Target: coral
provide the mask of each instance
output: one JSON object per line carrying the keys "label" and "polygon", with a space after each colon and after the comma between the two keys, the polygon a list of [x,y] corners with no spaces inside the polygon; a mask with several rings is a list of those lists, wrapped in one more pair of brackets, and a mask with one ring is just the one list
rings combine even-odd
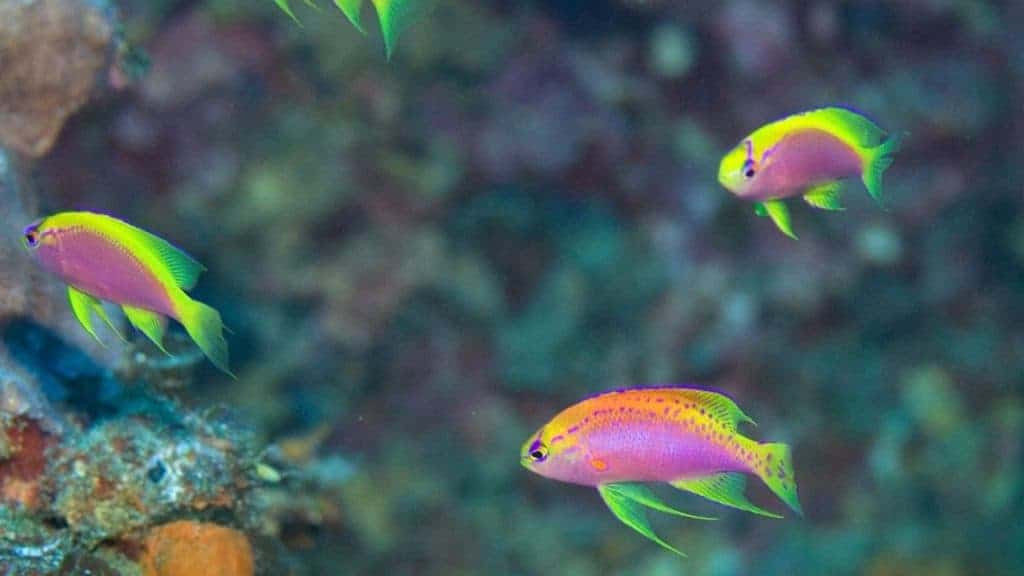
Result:
{"label": "coral", "polygon": [[186,511],[198,512],[214,509],[231,509],[238,504],[239,488],[247,484],[235,446],[229,438],[215,436],[208,430],[170,428],[141,418],[125,418],[101,423],[61,446],[47,473],[52,482],[53,507],[82,541],[94,542],[119,536],[130,530],[146,526],[155,518]]}
{"label": "coral", "polygon": [[250,576],[254,574],[254,561],[252,548],[246,535],[234,529],[211,523],[191,521],[177,521],[152,528],[143,540],[143,553],[140,562],[144,576]]}
{"label": "coral", "polygon": [[28,156],[37,157],[46,153],[53,145],[65,121],[87,101],[101,72],[107,64],[112,50],[113,26],[106,7],[91,0],[33,0],[24,2],[0,2],[0,69],[5,70],[0,80],[0,142]]}

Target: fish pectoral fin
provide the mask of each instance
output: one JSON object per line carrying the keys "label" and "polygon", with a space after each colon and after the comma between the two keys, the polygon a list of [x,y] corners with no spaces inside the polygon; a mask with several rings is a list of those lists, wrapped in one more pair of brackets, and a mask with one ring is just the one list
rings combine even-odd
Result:
{"label": "fish pectoral fin", "polygon": [[745,476],[740,473],[719,473],[707,476],[675,480],[670,483],[673,487],[696,494],[705,498],[724,505],[760,515],[775,518],[782,518],[782,516],[759,507],[750,502],[744,493],[746,482]]}
{"label": "fish pectoral fin", "polygon": [[167,321],[165,317],[157,313],[143,309],[125,305],[122,307],[126,316],[131,324],[148,337],[161,351],[170,356],[170,354],[163,345],[162,341],[166,329]]}
{"label": "fish pectoral fin", "polygon": [[780,200],[766,200],[755,205],[755,212],[762,216],[766,215],[770,217],[774,224],[786,235],[794,239],[798,239],[792,229],[789,211],[784,202]]}
{"label": "fish pectoral fin", "polygon": [[842,189],[842,185],[838,180],[817,185],[807,190],[803,197],[806,203],[813,207],[825,210],[836,211],[840,211],[844,210],[840,202]]}
{"label": "fish pectoral fin", "polygon": [[95,313],[123,342],[124,336],[110,319],[100,301],[95,297],[85,293],[71,286],[68,286],[68,298],[73,314],[85,330],[101,345],[105,346],[96,333],[92,320]]}
{"label": "fish pectoral fin", "polygon": [[625,492],[620,488],[622,484],[606,484],[597,486],[600,495],[611,512],[622,522],[642,535],[675,554],[685,557],[685,554],[662,539],[655,533],[646,516],[643,505],[627,495],[629,490]]}

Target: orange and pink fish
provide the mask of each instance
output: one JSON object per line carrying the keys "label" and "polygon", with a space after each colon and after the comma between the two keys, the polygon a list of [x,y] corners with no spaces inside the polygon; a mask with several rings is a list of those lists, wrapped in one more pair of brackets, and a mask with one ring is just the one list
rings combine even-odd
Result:
{"label": "orange and pink fish", "polygon": [[795,513],[802,515],[789,447],[780,443],[760,443],[738,433],[738,424],[754,422],[727,396],[704,389],[683,387],[657,387],[616,390],[583,400],[559,413],[523,443],[520,462],[528,469],[544,477],[596,488],[609,509],[623,523],[672,552],[684,554],[655,534],[645,514],[645,508],[687,518],[710,520],[714,518],[680,512],[660,499],[647,485],[651,483],[665,483],[724,505],[764,516],[781,517],[750,502],[744,494],[746,475],[758,478]]}
{"label": "orange and pink fish", "polygon": [[99,301],[108,301],[121,306],[129,322],[143,333],[164,352],[163,339],[169,317],[182,324],[189,335],[215,366],[229,374],[228,347],[220,314],[214,309],[189,297],[186,292],[194,287],[204,267],[185,253],[159,237],[110,216],[88,212],[63,212],[39,220],[24,229],[23,242],[40,265],[68,284],[68,297],[73,313],[86,331],[99,342],[93,322],[97,316],[115,332],[118,332]]}

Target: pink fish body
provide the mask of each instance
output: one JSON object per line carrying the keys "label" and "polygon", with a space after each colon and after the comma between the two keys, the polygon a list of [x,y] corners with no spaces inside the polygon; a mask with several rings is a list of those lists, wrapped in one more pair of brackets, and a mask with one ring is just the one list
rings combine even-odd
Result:
{"label": "pink fish body", "polygon": [[743,436],[736,429],[741,422],[753,422],[726,396],[703,389],[679,387],[621,389],[586,399],[562,411],[524,443],[521,455],[523,465],[539,475],[565,482],[596,487],[614,514],[630,526],[669,549],[678,552],[644,528],[646,521],[640,512],[641,506],[685,516],[661,502],[638,483],[666,483],[723,504],[763,515],[776,516],[749,502],[744,495],[744,476],[750,475],[760,479],[794,511],[801,513],[788,445],[759,443]]}
{"label": "pink fish body", "polygon": [[64,212],[47,217],[27,227],[24,232],[24,243],[42,267],[62,279],[68,286],[69,301],[76,317],[88,333],[99,340],[92,322],[95,315],[115,329],[99,301],[107,301],[120,305],[130,323],[141,331],[162,350],[167,318],[173,318],[182,324],[192,339],[216,366],[229,374],[227,344],[223,336],[223,327],[219,313],[210,307],[192,299],[186,294],[195,284],[204,268],[188,255],[158,237],[110,216],[86,212]]}
{"label": "pink fish body", "polygon": [[760,162],[764,167],[757,176],[751,179],[750,185],[742,189],[741,198],[758,201],[787,198],[802,195],[815,185],[834,180],[860,176],[863,171],[863,158],[849,145],[831,133],[821,130],[805,130],[791,135],[781,140],[763,153]]}
{"label": "pink fish body", "polygon": [[827,210],[841,210],[842,183],[847,179],[859,178],[871,196],[881,203],[882,196],[882,175],[892,163],[901,141],[900,134],[890,135],[861,114],[842,107],[828,107],[793,115],[763,126],[744,138],[724,156],[719,166],[718,181],[728,190],[741,199],[755,202],[757,214],[769,216],[781,231],[794,238],[788,209],[783,200],[801,195],[810,206]]}
{"label": "pink fish body", "polygon": [[49,233],[53,238],[44,240],[36,252],[41,265],[61,278],[67,283],[99,299],[150,310],[178,320],[178,312],[172,304],[166,288],[151,270],[147,269],[140,259],[121,246],[95,230],[85,227],[55,228]]}

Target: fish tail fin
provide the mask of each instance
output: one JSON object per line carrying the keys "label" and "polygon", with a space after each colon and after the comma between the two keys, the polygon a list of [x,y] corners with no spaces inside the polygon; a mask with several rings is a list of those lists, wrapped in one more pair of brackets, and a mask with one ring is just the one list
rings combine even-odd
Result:
{"label": "fish tail fin", "polygon": [[182,292],[177,307],[180,321],[189,335],[211,362],[219,369],[235,379],[235,375],[229,370],[229,358],[228,345],[223,335],[224,327],[220,314],[212,307],[190,298]]}
{"label": "fish tail fin", "polygon": [[796,482],[792,464],[791,451],[788,445],[780,443],[766,443],[757,445],[762,455],[762,460],[765,464],[764,468],[756,471],[758,475],[768,488],[798,515],[803,516],[802,508],[798,498]]}
{"label": "fish tail fin", "polygon": [[903,138],[902,133],[893,133],[877,147],[867,150],[862,177],[865,187],[874,200],[881,205],[883,204],[882,195],[882,177],[884,173],[892,164],[902,144]]}

